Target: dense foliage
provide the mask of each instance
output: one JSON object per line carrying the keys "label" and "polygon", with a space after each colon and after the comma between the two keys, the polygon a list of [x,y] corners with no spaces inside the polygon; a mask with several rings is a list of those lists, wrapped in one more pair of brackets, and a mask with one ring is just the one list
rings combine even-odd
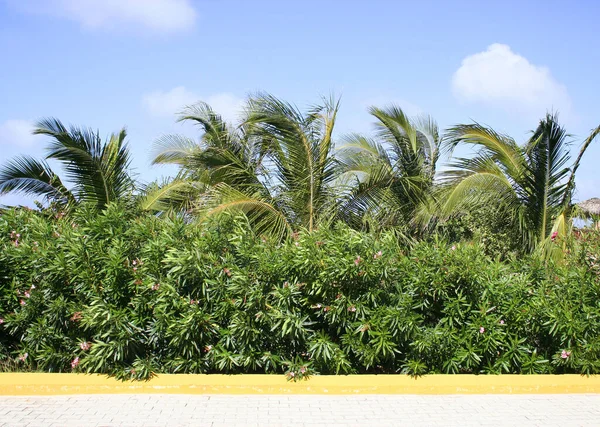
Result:
{"label": "dense foliage", "polygon": [[67,215],[59,210],[8,209],[0,216],[0,358],[4,370],[77,371],[107,373],[122,378],[146,379],[156,373],[284,373],[295,380],[312,374],[357,373],[598,373],[600,369],[600,233],[591,231],[580,232],[567,241],[555,236],[553,244],[566,255],[559,264],[533,257],[502,261],[489,258],[480,244],[442,240],[414,241],[390,231],[379,234],[356,231],[343,224],[295,233],[282,242],[271,237],[256,235],[245,216],[220,215],[203,224],[182,215],[156,217],[113,202],[99,212],[95,204],[81,204]]}
{"label": "dense foliage", "polygon": [[[587,149],[600,134],[600,125],[583,141],[575,162],[570,161],[568,136],[555,115],[547,115],[524,144],[476,123],[456,125],[442,133],[430,116],[410,118],[396,105],[369,109],[376,126],[372,137],[352,133],[335,142],[334,133],[340,101],[332,97],[304,111],[271,95],[260,93],[248,97],[240,123],[229,124],[205,102],[185,107],[178,120],[196,124],[202,132],[198,140],[171,134],[156,141],[153,163],[177,165],[177,176],[144,185],[133,178],[124,129],[103,141],[98,131],[65,125],[55,118],[39,121],[33,133],[45,135],[49,143],[44,161],[21,156],[0,167],[0,194],[19,192],[40,198],[39,209],[13,208],[0,211],[0,366],[5,370],[80,371],[106,373],[122,378],[144,379],[161,372],[280,372],[294,380],[318,373],[583,373],[600,372],[600,231],[574,229],[573,219],[585,212],[573,204],[575,174]],[[450,168],[438,173],[439,152],[464,145],[476,148],[471,158],[450,157]],[[46,163],[48,159],[60,162],[64,180]]]}

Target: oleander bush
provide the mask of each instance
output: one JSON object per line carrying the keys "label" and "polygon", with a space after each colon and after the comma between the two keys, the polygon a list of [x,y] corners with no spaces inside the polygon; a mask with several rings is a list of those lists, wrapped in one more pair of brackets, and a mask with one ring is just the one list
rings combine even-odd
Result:
{"label": "oleander bush", "polygon": [[4,370],[103,373],[126,379],[146,379],[157,373],[281,373],[295,380],[318,374],[379,373],[425,374],[430,373],[573,373],[592,374],[600,372],[600,233],[587,229],[566,242],[557,237],[553,243],[566,254],[561,261],[543,261],[538,257],[490,258],[484,244],[438,240],[414,242],[391,230],[380,234],[356,231],[344,225],[294,233],[283,243],[255,234],[243,216],[221,215],[203,223],[184,216],[155,216],[113,202],[103,210],[83,204],[66,214],[52,209],[37,211],[19,208],[5,209],[0,218],[0,365]]}

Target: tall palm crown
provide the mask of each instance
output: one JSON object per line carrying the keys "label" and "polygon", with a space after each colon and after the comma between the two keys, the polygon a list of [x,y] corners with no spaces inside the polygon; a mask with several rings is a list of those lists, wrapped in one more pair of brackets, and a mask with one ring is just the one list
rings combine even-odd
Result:
{"label": "tall palm crown", "polygon": [[346,137],[345,143],[338,152],[340,178],[347,190],[343,198],[340,214],[346,221],[358,227],[366,216],[374,218],[379,223],[385,225],[409,224],[413,220],[418,209],[427,199],[433,184],[439,152],[440,139],[437,125],[433,119],[428,116],[411,119],[397,106],[393,105],[383,109],[371,107],[369,112],[376,120],[376,138],[372,139],[356,134]]}
{"label": "tall palm crown", "polygon": [[263,185],[260,179],[262,173],[262,159],[265,155],[264,150],[256,140],[249,137],[246,126],[232,127],[206,103],[200,102],[185,108],[178,118],[179,122],[190,122],[200,127],[202,131],[202,138],[197,142],[190,138],[179,135],[167,135],[160,138],[154,144],[153,164],[171,164],[179,166],[179,174],[161,185],[153,185],[147,189],[142,205],[145,209],[158,210],[189,208],[214,199],[214,189],[219,186],[225,186],[251,193],[263,190]]}
{"label": "tall palm crown", "polygon": [[89,202],[100,208],[127,195],[133,191],[134,184],[128,172],[130,160],[129,151],[125,142],[126,132],[123,128],[103,143],[99,133],[91,130],[74,127],[66,128],[58,119],[48,118],[37,123],[33,133],[50,136],[52,139],[47,149],[46,159],[56,159],[63,165],[67,180],[73,184],[72,188],[68,189],[45,161],[39,161],[27,156],[23,156],[13,159],[0,170],[0,194],[15,192],[41,197],[48,201],[64,204],[80,202]]}
{"label": "tall palm crown", "polygon": [[513,213],[515,224],[521,231],[523,245],[531,250],[548,240],[553,232],[563,231],[570,212],[575,183],[575,173],[587,148],[600,130],[600,126],[584,141],[579,155],[573,165],[569,166],[568,136],[557,120],[557,116],[548,114],[540,123],[524,146],[520,146],[510,137],[499,134],[492,129],[477,124],[461,125],[452,128],[448,131],[446,143],[450,150],[461,144],[473,145],[479,152],[472,158],[458,158],[451,163],[451,169],[443,174],[445,186],[441,200],[441,213],[449,214],[460,209],[475,208],[483,203],[491,203],[506,208],[506,212]]}
{"label": "tall palm crown", "polygon": [[333,180],[332,137],[338,106],[338,101],[328,100],[304,114],[292,105],[266,94],[260,94],[247,101],[245,118],[239,127],[232,128],[204,102],[186,109],[178,120],[198,123],[204,132],[199,143],[180,136],[166,136],[157,141],[154,163],[172,163],[180,166],[180,173],[171,182],[148,193],[146,207],[152,209],[160,209],[176,201],[193,201],[193,206],[205,215],[226,211],[243,211],[259,231],[282,235],[297,227],[315,228],[327,209],[331,208],[332,192],[329,185]]}
{"label": "tall palm crown", "polygon": [[270,148],[267,161],[272,166],[267,170],[272,184],[270,190],[272,197],[278,198],[278,204],[295,226],[301,226],[313,230],[332,208],[333,194],[331,184],[334,179],[334,163],[332,155],[333,143],[332,136],[340,101],[332,98],[324,100],[323,104],[314,106],[305,115],[292,105],[267,95],[249,99],[247,124],[252,126],[254,135]]}

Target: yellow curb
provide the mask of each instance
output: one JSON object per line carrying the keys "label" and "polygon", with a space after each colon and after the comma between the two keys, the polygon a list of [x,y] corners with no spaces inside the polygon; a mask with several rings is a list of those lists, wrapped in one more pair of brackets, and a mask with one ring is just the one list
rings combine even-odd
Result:
{"label": "yellow curb", "polygon": [[338,376],[313,376],[308,381],[288,382],[283,375],[210,375],[164,374],[145,382],[124,382],[101,375],[37,373],[0,373],[0,395],[54,395],[77,394],[118,394],[129,393],[152,394],[368,394],[531,394],[600,393],[600,377],[587,377],[576,375],[431,375],[414,378],[403,375],[360,375]]}

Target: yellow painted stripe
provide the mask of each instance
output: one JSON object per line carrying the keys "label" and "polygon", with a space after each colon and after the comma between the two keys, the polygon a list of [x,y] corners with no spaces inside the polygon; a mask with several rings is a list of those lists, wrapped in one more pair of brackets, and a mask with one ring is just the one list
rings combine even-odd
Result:
{"label": "yellow painted stripe", "polygon": [[131,393],[158,394],[162,393],[175,394],[508,394],[587,393],[600,393],[600,377],[587,377],[576,375],[433,375],[416,378],[400,375],[360,375],[338,376],[315,376],[306,381],[288,382],[283,375],[160,375],[147,382],[123,382],[100,375],[28,373],[1,373],[0,378],[0,395],[42,395]]}

